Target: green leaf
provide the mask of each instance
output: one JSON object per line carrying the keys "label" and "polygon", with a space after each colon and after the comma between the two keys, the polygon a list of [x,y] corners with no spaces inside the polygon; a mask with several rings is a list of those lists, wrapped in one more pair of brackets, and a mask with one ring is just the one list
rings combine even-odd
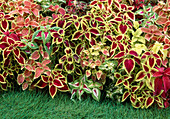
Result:
{"label": "green leaf", "polygon": [[46,43],[50,41],[51,37],[51,32],[48,32],[47,38],[46,39]]}
{"label": "green leaf", "polygon": [[55,30],[57,31],[62,28],[59,27],[53,27],[48,30]]}
{"label": "green leaf", "polygon": [[99,101],[100,99],[101,93],[99,89],[95,88],[93,88],[92,92],[92,96],[95,100]]}
{"label": "green leaf", "polygon": [[35,31],[32,37],[32,42],[33,42],[35,38],[41,30],[37,30],[36,33]]}
{"label": "green leaf", "polygon": [[29,42],[28,45],[31,49],[38,49],[39,48],[37,44],[34,42]]}

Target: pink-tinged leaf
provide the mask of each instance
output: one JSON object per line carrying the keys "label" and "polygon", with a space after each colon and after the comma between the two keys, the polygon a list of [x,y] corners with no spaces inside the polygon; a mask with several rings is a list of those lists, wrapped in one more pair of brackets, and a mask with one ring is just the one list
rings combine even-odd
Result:
{"label": "pink-tinged leaf", "polygon": [[31,56],[32,59],[35,60],[39,59],[40,55],[38,50],[37,50],[33,52]]}
{"label": "pink-tinged leaf", "polygon": [[135,16],[134,13],[130,12],[127,12],[128,15],[131,20],[135,20]]}
{"label": "pink-tinged leaf", "polygon": [[98,71],[96,74],[98,81],[101,77],[102,73],[102,71]]}
{"label": "pink-tinged leaf", "polygon": [[76,40],[81,37],[79,36],[82,36],[84,34],[80,32],[82,31],[76,31],[74,34],[72,39],[75,40]]}
{"label": "pink-tinged leaf", "polygon": [[118,54],[114,56],[115,59],[119,59],[124,56],[125,56],[125,52],[119,52]]}
{"label": "pink-tinged leaf", "polygon": [[0,82],[1,84],[5,84],[6,83],[5,78],[1,73],[0,76]]}
{"label": "pink-tinged leaf", "polygon": [[120,78],[119,78],[116,83],[115,86],[119,86],[118,85],[123,83],[123,80]]}
{"label": "pink-tinged leaf", "polygon": [[8,21],[6,20],[2,20],[1,23],[1,27],[5,32],[7,30],[9,25],[8,26]]}
{"label": "pink-tinged leaf", "polygon": [[59,87],[60,88],[64,86],[60,80],[56,79],[53,80],[53,85],[57,87],[58,88]]}
{"label": "pink-tinged leaf", "polygon": [[107,49],[103,49],[105,50],[102,50],[102,53],[107,56],[109,56],[109,51]]}
{"label": "pink-tinged leaf", "polygon": [[17,83],[20,85],[23,83],[25,78],[23,74],[19,74],[17,78]]}
{"label": "pink-tinged leaf", "polygon": [[97,29],[93,28],[92,27],[89,31],[94,34],[97,35],[101,34],[100,33]]}
{"label": "pink-tinged leaf", "polygon": [[127,73],[131,73],[133,70],[135,66],[135,61],[132,59],[125,59],[123,65],[124,63],[125,70],[126,68]]}
{"label": "pink-tinged leaf", "polygon": [[96,17],[95,19],[100,22],[103,22],[104,21],[103,18],[99,17]]}
{"label": "pink-tinged leaf", "polygon": [[32,71],[26,70],[24,72],[24,76],[27,77],[29,77],[32,73]]}
{"label": "pink-tinged leaf", "polygon": [[119,29],[123,35],[124,33],[125,35],[125,31],[126,32],[128,27],[127,26],[127,25],[120,24]]}
{"label": "pink-tinged leaf", "polygon": [[101,65],[101,61],[100,60],[96,60],[96,63],[95,61],[96,66],[100,66]]}
{"label": "pink-tinged leaf", "polygon": [[38,27],[40,25],[35,21],[30,21],[29,23],[31,26]]}
{"label": "pink-tinged leaf", "polygon": [[87,77],[91,76],[91,71],[90,70],[86,70],[86,75]]}
{"label": "pink-tinged leaf", "polygon": [[55,94],[56,96],[57,89],[54,85],[50,85],[52,86],[49,86],[49,92],[52,98],[54,98]]}
{"label": "pink-tinged leaf", "polygon": [[43,67],[44,66],[50,63],[52,61],[50,60],[43,60],[42,63]]}
{"label": "pink-tinged leaf", "polygon": [[138,56],[137,52],[133,50],[131,50],[130,49],[129,54],[134,56]]}
{"label": "pink-tinged leaf", "polygon": [[37,69],[36,67],[34,79],[38,78],[43,72],[45,70],[39,67]]}
{"label": "pink-tinged leaf", "polygon": [[65,15],[66,12],[65,11],[63,8],[59,8],[58,11],[60,14]]}
{"label": "pink-tinged leaf", "polygon": [[37,17],[39,16],[39,10],[35,8],[32,9],[33,14]]}
{"label": "pink-tinged leaf", "polygon": [[169,78],[170,74],[169,76],[163,76],[162,78],[164,86],[164,90],[166,94],[167,92],[170,88],[170,76]]}
{"label": "pink-tinged leaf", "polygon": [[32,71],[33,71],[33,69],[31,65],[27,64],[25,67],[27,70]]}
{"label": "pink-tinged leaf", "polygon": [[19,57],[20,53],[20,50],[17,48],[16,47],[13,51],[13,52],[15,55],[15,56]]}
{"label": "pink-tinged leaf", "polygon": [[153,104],[154,100],[154,98],[152,97],[147,97],[145,101],[145,107],[147,108]]}
{"label": "pink-tinged leaf", "polygon": [[90,5],[92,5],[92,6],[96,4],[98,2],[95,0],[91,2]]}
{"label": "pink-tinged leaf", "polygon": [[22,85],[22,90],[26,90],[28,87],[28,83],[26,82],[25,81]]}
{"label": "pink-tinged leaf", "polygon": [[141,71],[137,73],[136,77],[136,81],[141,81],[145,76],[145,72],[143,71]]}
{"label": "pink-tinged leaf", "polygon": [[160,25],[165,24],[167,24],[165,23],[169,20],[165,17],[159,17],[161,18],[157,18],[159,19],[155,22]]}
{"label": "pink-tinged leaf", "polygon": [[123,94],[122,98],[122,102],[125,101],[130,94],[131,93],[127,91]]}

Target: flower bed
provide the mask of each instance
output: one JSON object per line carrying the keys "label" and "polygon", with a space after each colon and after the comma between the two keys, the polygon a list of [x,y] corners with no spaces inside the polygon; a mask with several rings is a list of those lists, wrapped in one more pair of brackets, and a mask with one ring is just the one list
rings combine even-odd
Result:
{"label": "flower bed", "polygon": [[147,108],[155,103],[161,108],[169,106],[170,96],[170,8],[170,0],[157,2],[153,1],[151,5],[143,0],[133,2],[130,0],[94,0],[89,3],[77,1],[60,1],[56,2],[52,0],[45,1],[35,0],[17,0],[13,1],[7,0],[3,0],[0,4],[0,31],[0,51],[1,55],[0,84],[2,90],[7,90],[13,88],[17,85],[21,85],[23,90],[27,89],[32,90],[36,88],[44,89],[48,89],[52,99],[56,95],[57,91],[70,92],[72,101],[76,97],[80,100],[85,94],[90,95],[99,102],[102,92],[105,97],[111,98],[115,101],[126,101],[128,98],[134,108]]}

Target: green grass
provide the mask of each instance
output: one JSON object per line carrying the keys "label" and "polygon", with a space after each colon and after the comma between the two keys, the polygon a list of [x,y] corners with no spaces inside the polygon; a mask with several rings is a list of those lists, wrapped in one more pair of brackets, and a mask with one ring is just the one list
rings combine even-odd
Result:
{"label": "green grass", "polygon": [[157,107],[153,107],[148,109],[135,109],[128,103],[121,104],[117,104],[110,100],[106,100],[101,102],[98,102],[94,100],[89,97],[86,99],[81,100],[83,101],[77,101],[75,104],[74,102],[70,100],[70,96],[68,94],[58,93],[53,100],[50,96],[49,94],[41,93],[42,92],[36,93],[34,90],[33,92],[29,91],[13,91],[11,92],[4,92],[0,94],[0,119],[31,119],[29,118],[36,119],[89,119],[101,119],[99,118],[106,119],[170,119],[170,108],[164,109],[158,109]]}

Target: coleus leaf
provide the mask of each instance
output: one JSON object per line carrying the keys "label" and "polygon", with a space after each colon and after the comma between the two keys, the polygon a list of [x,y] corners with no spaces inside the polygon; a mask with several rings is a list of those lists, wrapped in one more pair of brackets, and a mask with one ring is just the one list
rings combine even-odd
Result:
{"label": "coleus leaf", "polygon": [[34,79],[38,78],[43,72],[45,70],[39,67],[37,69],[36,67]]}
{"label": "coleus leaf", "polygon": [[24,82],[25,78],[23,74],[19,74],[17,77],[17,83],[20,85]]}
{"label": "coleus leaf", "polygon": [[35,38],[41,30],[38,30],[35,32],[34,33],[32,36],[32,42],[33,42]]}
{"label": "coleus leaf", "polygon": [[54,96],[55,96],[57,92],[57,88],[53,85],[49,86],[49,92],[52,98],[54,98]]}
{"label": "coleus leaf", "polygon": [[28,83],[26,82],[25,81],[22,85],[22,90],[26,90],[28,87]]}
{"label": "coleus leaf", "polygon": [[145,107],[147,108],[153,104],[154,100],[154,98],[152,97],[147,97],[145,101]]}
{"label": "coleus leaf", "polygon": [[91,89],[86,85],[88,84],[84,84],[83,86],[83,90],[87,93],[92,93]]}
{"label": "coleus leaf", "polygon": [[135,81],[141,81],[145,76],[145,72],[143,71],[139,71],[136,76]]}
{"label": "coleus leaf", "polygon": [[40,55],[38,50],[34,51],[31,55],[31,59],[35,60],[39,59]]}
{"label": "coleus leaf", "polygon": [[125,101],[130,94],[131,93],[127,91],[125,92],[124,93],[122,97],[122,102]]}
{"label": "coleus leaf", "polygon": [[53,80],[53,85],[57,87],[58,88],[59,87],[60,88],[64,86],[60,80],[56,79]]}
{"label": "coleus leaf", "polygon": [[80,87],[80,83],[77,81],[73,82],[75,83],[69,83],[69,86],[74,89],[78,89]]}
{"label": "coleus leaf", "polygon": [[99,35],[100,35],[100,33],[98,29],[92,28],[89,30],[92,34]]}
{"label": "coleus leaf", "polygon": [[93,88],[92,91],[92,96],[95,100],[99,101],[100,99],[101,93],[99,89],[95,88]]}
{"label": "coleus leaf", "polygon": [[135,66],[135,61],[132,59],[125,59],[123,62],[123,66],[124,64],[125,69],[128,74],[132,72]]}
{"label": "coleus leaf", "polygon": [[91,71],[90,70],[86,70],[86,76],[89,77],[91,75]]}
{"label": "coleus leaf", "polygon": [[119,78],[116,83],[115,86],[117,86],[123,83],[123,79],[121,78]]}
{"label": "coleus leaf", "polygon": [[72,40],[76,40],[82,36],[84,34],[80,31],[76,31],[73,35]]}
{"label": "coleus leaf", "polygon": [[120,24],[119,26],[119,30],[120,30],[122,34],[125,34],[128,28],[127,25]]}
{"label": "coleus leaf", "polygon": [[5,78],[1,73],[0,76],[0,82],[1,84],[5,84],[6,83]]}

